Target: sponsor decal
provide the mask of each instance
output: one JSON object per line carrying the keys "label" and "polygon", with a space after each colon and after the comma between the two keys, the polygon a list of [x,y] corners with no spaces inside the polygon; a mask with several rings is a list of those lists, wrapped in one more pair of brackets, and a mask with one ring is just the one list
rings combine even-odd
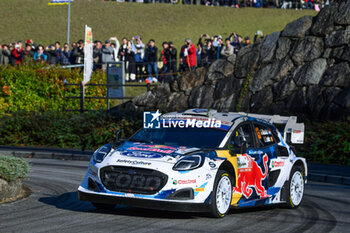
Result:
{"label": "sponsor decal", "polygon": [[300,130],[293,130],[293,133],[298,134],[303,132]]}
{"label": "sponsor decal", "polygon": [[264,142],[267,143],[271,142],[271,137],[268,136],[264,136]]}
{"label": "sponsor decal", "polygon": [[188,180],[174,180],[173,183],[175,185],[177,185],[180,184],[178,185],[183,184],[195,184],[196,183],[196,179],[192,180],[190,179],[186,179]]}
{"label": "sponsor decal", "polygon": [[265,130],[261,129],[260,131],[261,135],[264,135],[262,136],[266,135],[270,135],[271,134],[271,130]]}
{"label": "sponsor decal", "polygon": [[257,134],[259,140],[261,140],[262,139],[261,134],[258,127],[256,127],[255,130]]}
{"label": "sponsor decal", "polygon": [[161,114],[158,109],[156,112],[144,112],[143,115],[143,127],[146,128],[159,128],[161,127],[160,118]]}
{"label": "sponsor decal", "polygon": [[214,162],[210,162],[208,163],[211,168],[215,168],[216,166],[216,164]]}
{"label": "sponsor decal", "polygon": [[251,171],[252,166],[251,162],[252,161],[248,159],[248,156],[243,155],[239,155],[237,158],[237,160],[239,172],[247,172]]}
{"label": "sponsor decal", "polygon": [[164,128],[221,128],[223,123],[219,120],[212,118],[184,118],[183,115],[174,115],[161,117],[162,115],[159,111],[158,109],[156,112],[144,112],[143,115],[143,127],[146,128],[156,129],[161,128],[161,126]]}
{"label": "sponsor decal", "polygon": [[[121,152],[121,155],[129,157],[147,158],[151,158],[149,159],[156,158],[161,158],[164,156],[161,154],[149,152],[131,151],[123,151],[125,152]],[[148,148],[131,147],[126,150],[139,150],[146,149]],[[167,153],[160,150],[156,152],[158,152]]]}
{"label": "sponsor decal", "polygon": [[131,198],[135,197],[135,195],[130,193],[125,193],[125,197],[130,197]]}
{"label": "sponsor decal", "polygon": [[204,192],[205,190],[205,188],[195,188],[195,192]]}
{"label": "sponsor decal", "polygon": [[272,161],[271,166],[272,168],[283,167],[285,162],[283,161]]}
{"label": "sponsor decal", "polygon": [[152,164],[149,162],[137,161],[131,160],[119,159],[115,162],[120,163],[125,163],[131,165],[141,165],[148,166]]}
{"label": "sponsor decal", "polygon": [[169,118],[171,119],[162,119],[161,122],[163,126],[163,128],[207,128],[221,128],[221,121],[217,120],[213,118],[209,118],[205,120],[189,119],[173,119]]}
{"label": "sponsor decal", "polygon": [[253,188],[255,189],[257,194],[260,198],[264,198],[268,197],[267,193],[262,183],[262,182],[267,176],[268,169],[267,164],[268,158],[266,154],[262,157],[265,172],[263,173],[262,169],[255,160],[248,155],[244,154],[240,156],[239,155],[238,160],[241,160],[241,168],[238,168],[238,173],[237,186],[232,190],[236,193],[243,195],[248,199],[253,193]]}
{"label": "sponsor decal", "polygon": [[196,113],[205,113],[209,111],[205,109],[204,109],[193,109],[192,111]]}

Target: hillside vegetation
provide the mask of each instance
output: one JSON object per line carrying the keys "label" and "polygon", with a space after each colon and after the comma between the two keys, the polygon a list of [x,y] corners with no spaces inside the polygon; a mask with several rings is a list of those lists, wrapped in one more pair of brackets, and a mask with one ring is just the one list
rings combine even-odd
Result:
{"label": "hillside vegetation", "polygon": [[[181,46],[185,38],[189,37],[196,41],[202,33],[207,33],[211,35],[220,34],[225,38],[232,30],[244,36],[253,36],[257,30],[261,30],[266,34],[283,29],[286,24],[304,15],[316,15],[316,11],[302,10],[304,11],[273,9],[259,9],[247,8],[235,9],[227,7],[215,7],[163,4],[117,3],[112,1],[90,0],[75,0],[71,7],[71,42],[84,38],[84,29],[85,23],[93,28],[94,39],[104,40],[115,35],[121,38],[125,36],[129,38],[136,35],[140,35],[146,40],[155,39],[158,47],[162,41],[173,41],[177,48]],[[66,42],[67,22],[67,6],[48,6],[49,0],[0,0],[1,13],[0,36],[0,43],[7,43],[31,38],[35,41],[47,45],[58,40],[62,42]]]}

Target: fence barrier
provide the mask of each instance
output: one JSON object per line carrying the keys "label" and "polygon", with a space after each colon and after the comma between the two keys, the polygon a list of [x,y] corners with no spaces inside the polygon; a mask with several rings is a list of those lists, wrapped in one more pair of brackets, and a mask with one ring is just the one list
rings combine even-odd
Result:
{"label": "fence barrier", "polygon": [[[79,99],[80,101],[80,109],[65,109],[65,111],[78,111],[81,113],[88,111],[95,111],[97,110],[92,110],[84,109],[84,105],[85,99],[102,99],[107,101],[107,110],[109,110],[109,103],[110,99],[120,99],[124,101],[127,100],[133,99],[135,97],[124,97],[126,96],[121,97],[117,97],[101,96],[85,96],[84,89],[84,85],[81,83],[65,83],[66,86],[79,86],[80,90],[79,96],[65,96],[66,99]],[[151,91],[151,87],[156,86],[149,83],[145,84],[128,84],[118,85],[120,86],[124,86],[124,87],[128,86],[133,87],[147,87],[147,91]],[[85,84],[85,86],[99,86],[108,88],[109,87],[115,87],[115,85],[101,84],[91,84],[87,83],[89,84]]]}

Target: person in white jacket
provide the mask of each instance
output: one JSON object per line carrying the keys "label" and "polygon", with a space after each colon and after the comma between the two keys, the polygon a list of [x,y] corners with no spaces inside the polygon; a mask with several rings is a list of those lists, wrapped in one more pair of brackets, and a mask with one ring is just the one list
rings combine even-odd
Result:
{"label": "person in white jacket", "polygon": [[110,39],[111,41],[115,41],[115,47],[113,48],[114,52],[114,61],[118,62],[119,60],[118,56],[119,52],[120,45],[119,41],[116,36],[115,37],[111,37]]}

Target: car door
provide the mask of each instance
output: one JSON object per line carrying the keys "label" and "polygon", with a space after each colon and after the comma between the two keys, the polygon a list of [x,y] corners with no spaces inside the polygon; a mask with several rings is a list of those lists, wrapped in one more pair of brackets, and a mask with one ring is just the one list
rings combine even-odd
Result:
{"label": "car door", "polygon": [[[264,181],[266,179],[268,172],[268,155],[264,151],[257,149],[257,140],[255,135],[257,134],[252,123],[248,121],[237,126],[233,133],[231,140],[231,151],[237,155],[238,172],[237,173],[237,182],[234,193],[236,199],[238,194],[242,196],[237,203],[240,206],[254,205],[256,200],[264,199],[268,197],[266,190],[266,185]],[[235,142],[240,140],[235,139],[235,137],[239,137],[246,141],[246,145],[243,145],[243,149],[235,144]]]}

